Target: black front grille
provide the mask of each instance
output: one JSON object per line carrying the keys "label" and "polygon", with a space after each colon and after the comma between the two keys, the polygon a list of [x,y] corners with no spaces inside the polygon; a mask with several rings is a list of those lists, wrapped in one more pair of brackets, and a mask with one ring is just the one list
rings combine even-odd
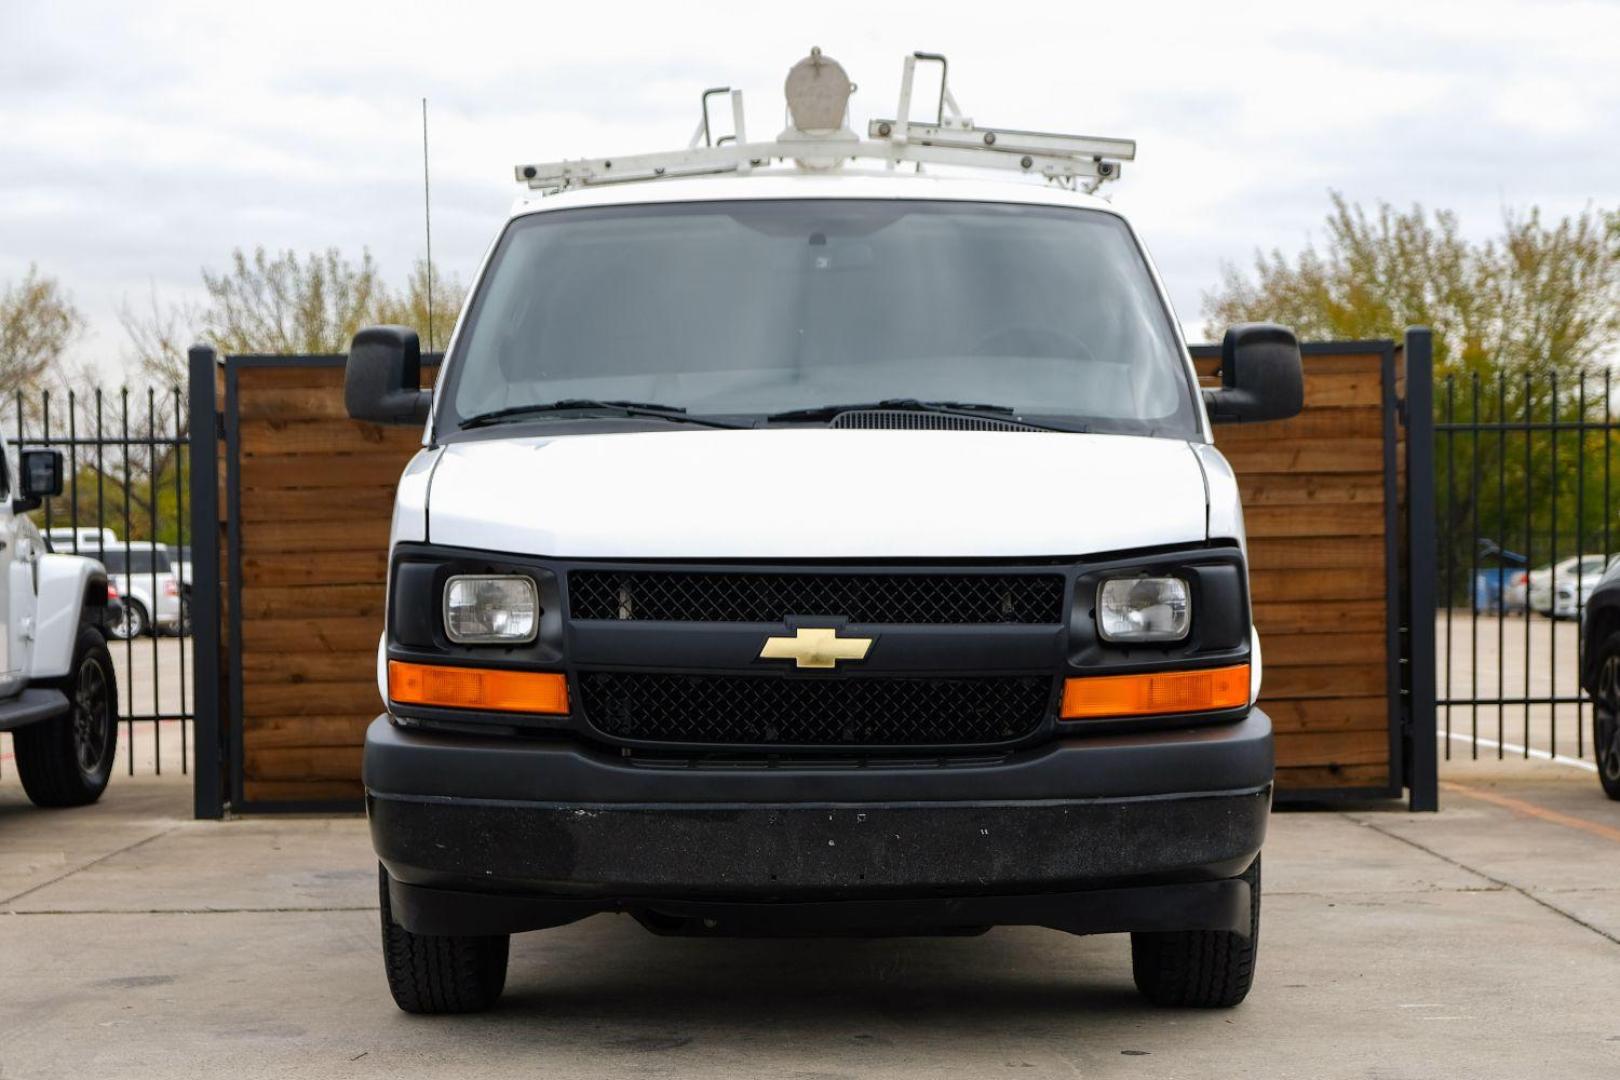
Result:
{"label": "black front grille", "polygon": [[1063,576],[1055,574],[752,573],[748,572],[579,570],[569,573],[570,611],[574,619],[610,620],[781,623],[790,616],[833,616],[867,624],[1053,624],[1063,620]]}
{"label": "black front grille", "polygon": [[582,710],[588,722],[605,735],[634,741],[737,746],[873,747],[977,745],[1007,742],[1030,734],[1044,721],[1050,706],[1052,679],[1038,675],[970,678],[915,678],[881,677],[839,678],[667,674],[594,671],[579,675]]}

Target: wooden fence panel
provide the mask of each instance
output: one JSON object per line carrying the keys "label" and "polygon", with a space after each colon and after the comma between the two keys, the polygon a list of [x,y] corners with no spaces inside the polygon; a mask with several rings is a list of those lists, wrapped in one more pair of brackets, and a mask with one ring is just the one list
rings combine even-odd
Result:
{"label": "wooden fence panel", "polygon": [[381,708],[376,685],[376,647],[383,624],[388,538],[394,489],[403,468],[420,445],[420,429],[359,423],[345,417],[342,363],[325,359],[233,367],[239,565],[231,594],[240,609],[241,658],[234,670],[240,681],[239,761],[242,799],[249,805],[359,801],[359,761],[365,727]]}
{"label": "wooden fence panel", "polygon": [[[1345,789],[1398,791],[1393,731],[1396,722],[1393,650],[1399,647],[1389,593],[1391,538],[1397,519],[1389,500],[1397,447],[1390,445],[1396,425],[1386,423],[1395,390],[1391,345],[1379,342],[1305,348],[1305,407],[1298,417],[1270,424],[1217,426],[1214,440],[1238,476],[1249,543],[1253,616],[1261,638],[1264,675],[1261,702],[1274,721],[1279,794]],[[1217,367],[1218,349],[1196,349],[1198,371],[1210,386]]]}

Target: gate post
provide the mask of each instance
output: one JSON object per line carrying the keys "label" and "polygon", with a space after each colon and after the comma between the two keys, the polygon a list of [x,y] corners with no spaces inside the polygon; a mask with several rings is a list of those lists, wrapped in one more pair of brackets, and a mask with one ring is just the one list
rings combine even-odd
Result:
{"label": "gate post", "polygon": [[217,819],[223,817],[221,693],[219,475],[219,445],[222,435],[216,388],[218,357],[212,348],[198,345],[189,350],[190,509],[193,564],[192,628],[194,664],[194,816],[199,819]]}
{"label": "gate post", "polygon": [[1404,345],[1406,393],[1402,418],[1407,428],[1406,463],[1406,619],[1407,627],[1405,713],[1406,760],[1409,766],[1409,807],[1413,812],[1438,810],[1438,785],[1435,626],[1437,569],[1432,330],[1416,327],[1406,330]]}

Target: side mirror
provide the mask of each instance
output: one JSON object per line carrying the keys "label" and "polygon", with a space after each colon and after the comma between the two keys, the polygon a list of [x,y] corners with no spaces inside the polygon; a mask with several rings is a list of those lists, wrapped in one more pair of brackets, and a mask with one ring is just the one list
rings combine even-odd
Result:
{"label": "side mirror", "polygon": [[432,392],[420,388],[420,342],[415,331],[399,326],[379,326],[360,330],[353,339],[345,366],[345,405],[350,418],[381,424],[407,425],[424,423],[429,413]]}
{"label": "side mirror", "polygon": [[1295,333],[1284,327],[1267,323],[1238,324],[1227,330],[1223,340],[1220,366],[1222,385],[1221,389],[1204,391],[1204,402],[1212,423],[1249,422],[1285,419],[1297,415],[1303,407],[1303,373],[1300,351]]}
{"label": "side mirror", "polygon": [[23,450],[20,454],[21,474],[18,497],[13,500],[14,512],[25,512],[38,508],[44,500],[61,494],[64,488],[63,471],[63,456],[61,451],[47,449]]}

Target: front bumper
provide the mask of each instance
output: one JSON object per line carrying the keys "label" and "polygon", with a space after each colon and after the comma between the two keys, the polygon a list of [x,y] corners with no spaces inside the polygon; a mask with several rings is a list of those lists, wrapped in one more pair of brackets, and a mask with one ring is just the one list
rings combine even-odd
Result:
{"label": "front bumper", "polygon": [[674,920],[720,932],[942,928],[1028,922],[1079,932],[1216,928],[1247,930],[1248,885],[1237,879],[1261,849],[1270,802],[1272,763],[1270,719],[1254,710],[1237,724],[1061,740],[1005,759],[924,766],[673,768],[640,765],[574,745],[522,739],[439,735],[402,730],[380,717],[367,732],[364,770],[373,843],[390,876],[394,915],[406,928],[425,933],[502,933],[564,923],[601,911],[630,911],[645,921]]}

